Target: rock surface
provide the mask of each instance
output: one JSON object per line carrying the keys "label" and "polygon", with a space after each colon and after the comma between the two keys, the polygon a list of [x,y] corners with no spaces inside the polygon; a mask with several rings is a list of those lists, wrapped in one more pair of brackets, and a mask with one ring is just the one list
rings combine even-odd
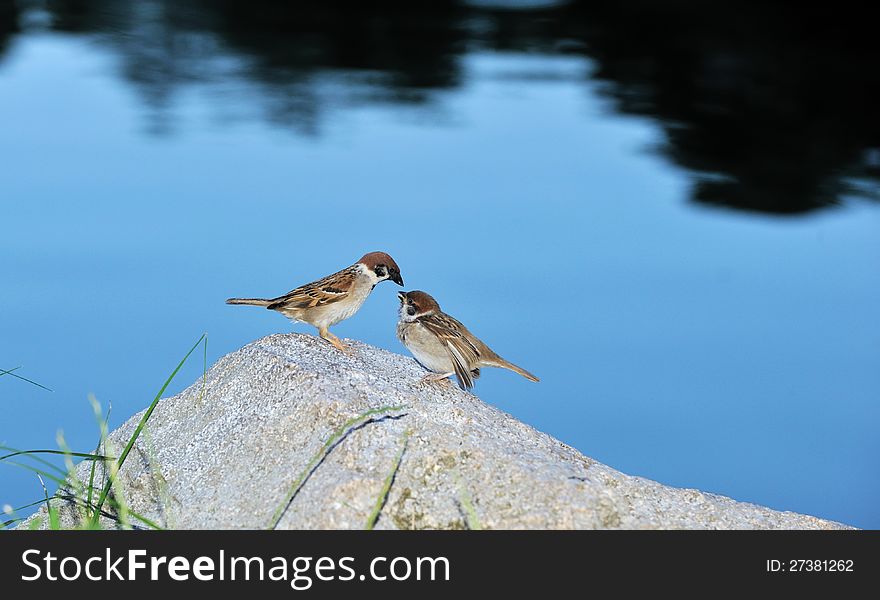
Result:
{"label": "rock surface", "polygon": [[[381,506],[375,528],[691,528],[710,529],[792,528],[829,529],[844,526],[806,515],[778,511],[695,490],[671,488],[646,479],[625,475],[534,429],[452,385],[418,383],[424,371],[410,358],[352,341],[353,354],[346,357],[312,335],[280,334],[260,339],[222,358],[209,370],[204,388],[201,379],[179,395],[161,401],[119,475],[123,493],[131,509],[167,528],[269,528],[276,519],[278,528],[363,528],[376,507]],[[140,419],[139,413],[109,437],[117,449],[122,447]],[[324,447],[340,427],[344,432],[334,444]],[[387,496],[382,492],[387,481],[392,482]],[[87,477],[86,465],[80,465],[80,474]],[[299,488],[288,504],[292,488]]]}

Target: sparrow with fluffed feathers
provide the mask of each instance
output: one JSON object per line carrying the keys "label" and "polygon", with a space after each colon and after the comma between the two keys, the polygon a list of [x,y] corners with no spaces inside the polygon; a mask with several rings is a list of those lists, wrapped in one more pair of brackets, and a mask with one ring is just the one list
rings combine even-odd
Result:
{"label": "sparrow with fluffed feathers", "polygon": [[294,321],[307,323],[316,327],[321,337],[343,352],[348,352],[348,348],[328,328],[355,314],[377,284],[386,280],[390,280],[402,286],[403,282],[398,264],[385,252],[370,252],[349,267],[311,283],[299,287],[281,296],[269,299],[255,298],[228,298],[226,304],[256,305],[277,311]]}
{"label": "sparrow with fluffed feathers", "polygon": [[433,373],[424,377],[424,381],[440,381],[455,375],[461,388],[467,390],[473,387],[475,379],[480,377],[480,367],[499,367],[513,371],[534,382],[540,381],[537,377],[518,366],[503,359],[472,333],[459,321],[442,311],[435,299],[425,292],[416,290],[408,292],[398,292],[400,303],[397,336],[421,365]]}

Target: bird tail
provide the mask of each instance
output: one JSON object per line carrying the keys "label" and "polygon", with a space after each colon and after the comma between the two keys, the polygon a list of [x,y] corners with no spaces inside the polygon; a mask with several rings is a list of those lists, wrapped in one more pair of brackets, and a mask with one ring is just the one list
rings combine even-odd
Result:
{"label": "bird tail", "polygon": [[498,356],[496,356],[490,359],[483,359],[483,363],[489,366],[502,368],[510,370],[520,375],[533,382],[540,382],[539,378],[522,368]]}
{"label": "bird tail", "polygon": [[273,301],[269,299],[249,298],[230,298],[226,300],[226,304],[239,305],[269,306]]}

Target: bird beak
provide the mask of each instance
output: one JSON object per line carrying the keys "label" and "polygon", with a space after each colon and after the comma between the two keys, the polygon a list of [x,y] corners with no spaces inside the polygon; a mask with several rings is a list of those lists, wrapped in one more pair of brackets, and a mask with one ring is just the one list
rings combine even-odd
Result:
{"label": "bird beak", "polygon": [[403,280],[399,272],[396,272],[391,274],[390,279],[394,282],[401,286],[405,285],[404,284]]}
{"label": "bird beak", "polygon": [[402,303],[404,302],[406,298],[406,294],[403,292],[398,292],[398,294],[397,294],[400,301]]}

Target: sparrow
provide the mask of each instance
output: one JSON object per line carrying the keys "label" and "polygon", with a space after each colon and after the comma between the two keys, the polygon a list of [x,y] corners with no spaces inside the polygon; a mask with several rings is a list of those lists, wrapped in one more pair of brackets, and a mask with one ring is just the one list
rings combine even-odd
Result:
{"label": "sparrow", "polygon": [[348,352],[348,348],[328,328],[355,314],[377,284],[388,279],[403,287],[403,283],[398,264],[385,252],[370,252],[362,257],[354,264],[340,271],[295,289],[281,296],[269,299],[255,298],[228,298],[226,304],[263,306],[271,310],[276,310],[293,321],[311,324],[318,329],[319,336],[343,352]]}
{"label": "sparrow", "polygon": [[537,377],[525,370],[503,359],[472,333],[459,321],[442,311],[434,298],[422,291],[398,292],[400,303],[397,336],[421,365],[434,373],[424,376],[423,381],[439,381],[455,375],[461,388],[467,390],[473,387],[475,379],[480,377],[480,367],[499,367],[513,371],[534,382],[540,381]]}

